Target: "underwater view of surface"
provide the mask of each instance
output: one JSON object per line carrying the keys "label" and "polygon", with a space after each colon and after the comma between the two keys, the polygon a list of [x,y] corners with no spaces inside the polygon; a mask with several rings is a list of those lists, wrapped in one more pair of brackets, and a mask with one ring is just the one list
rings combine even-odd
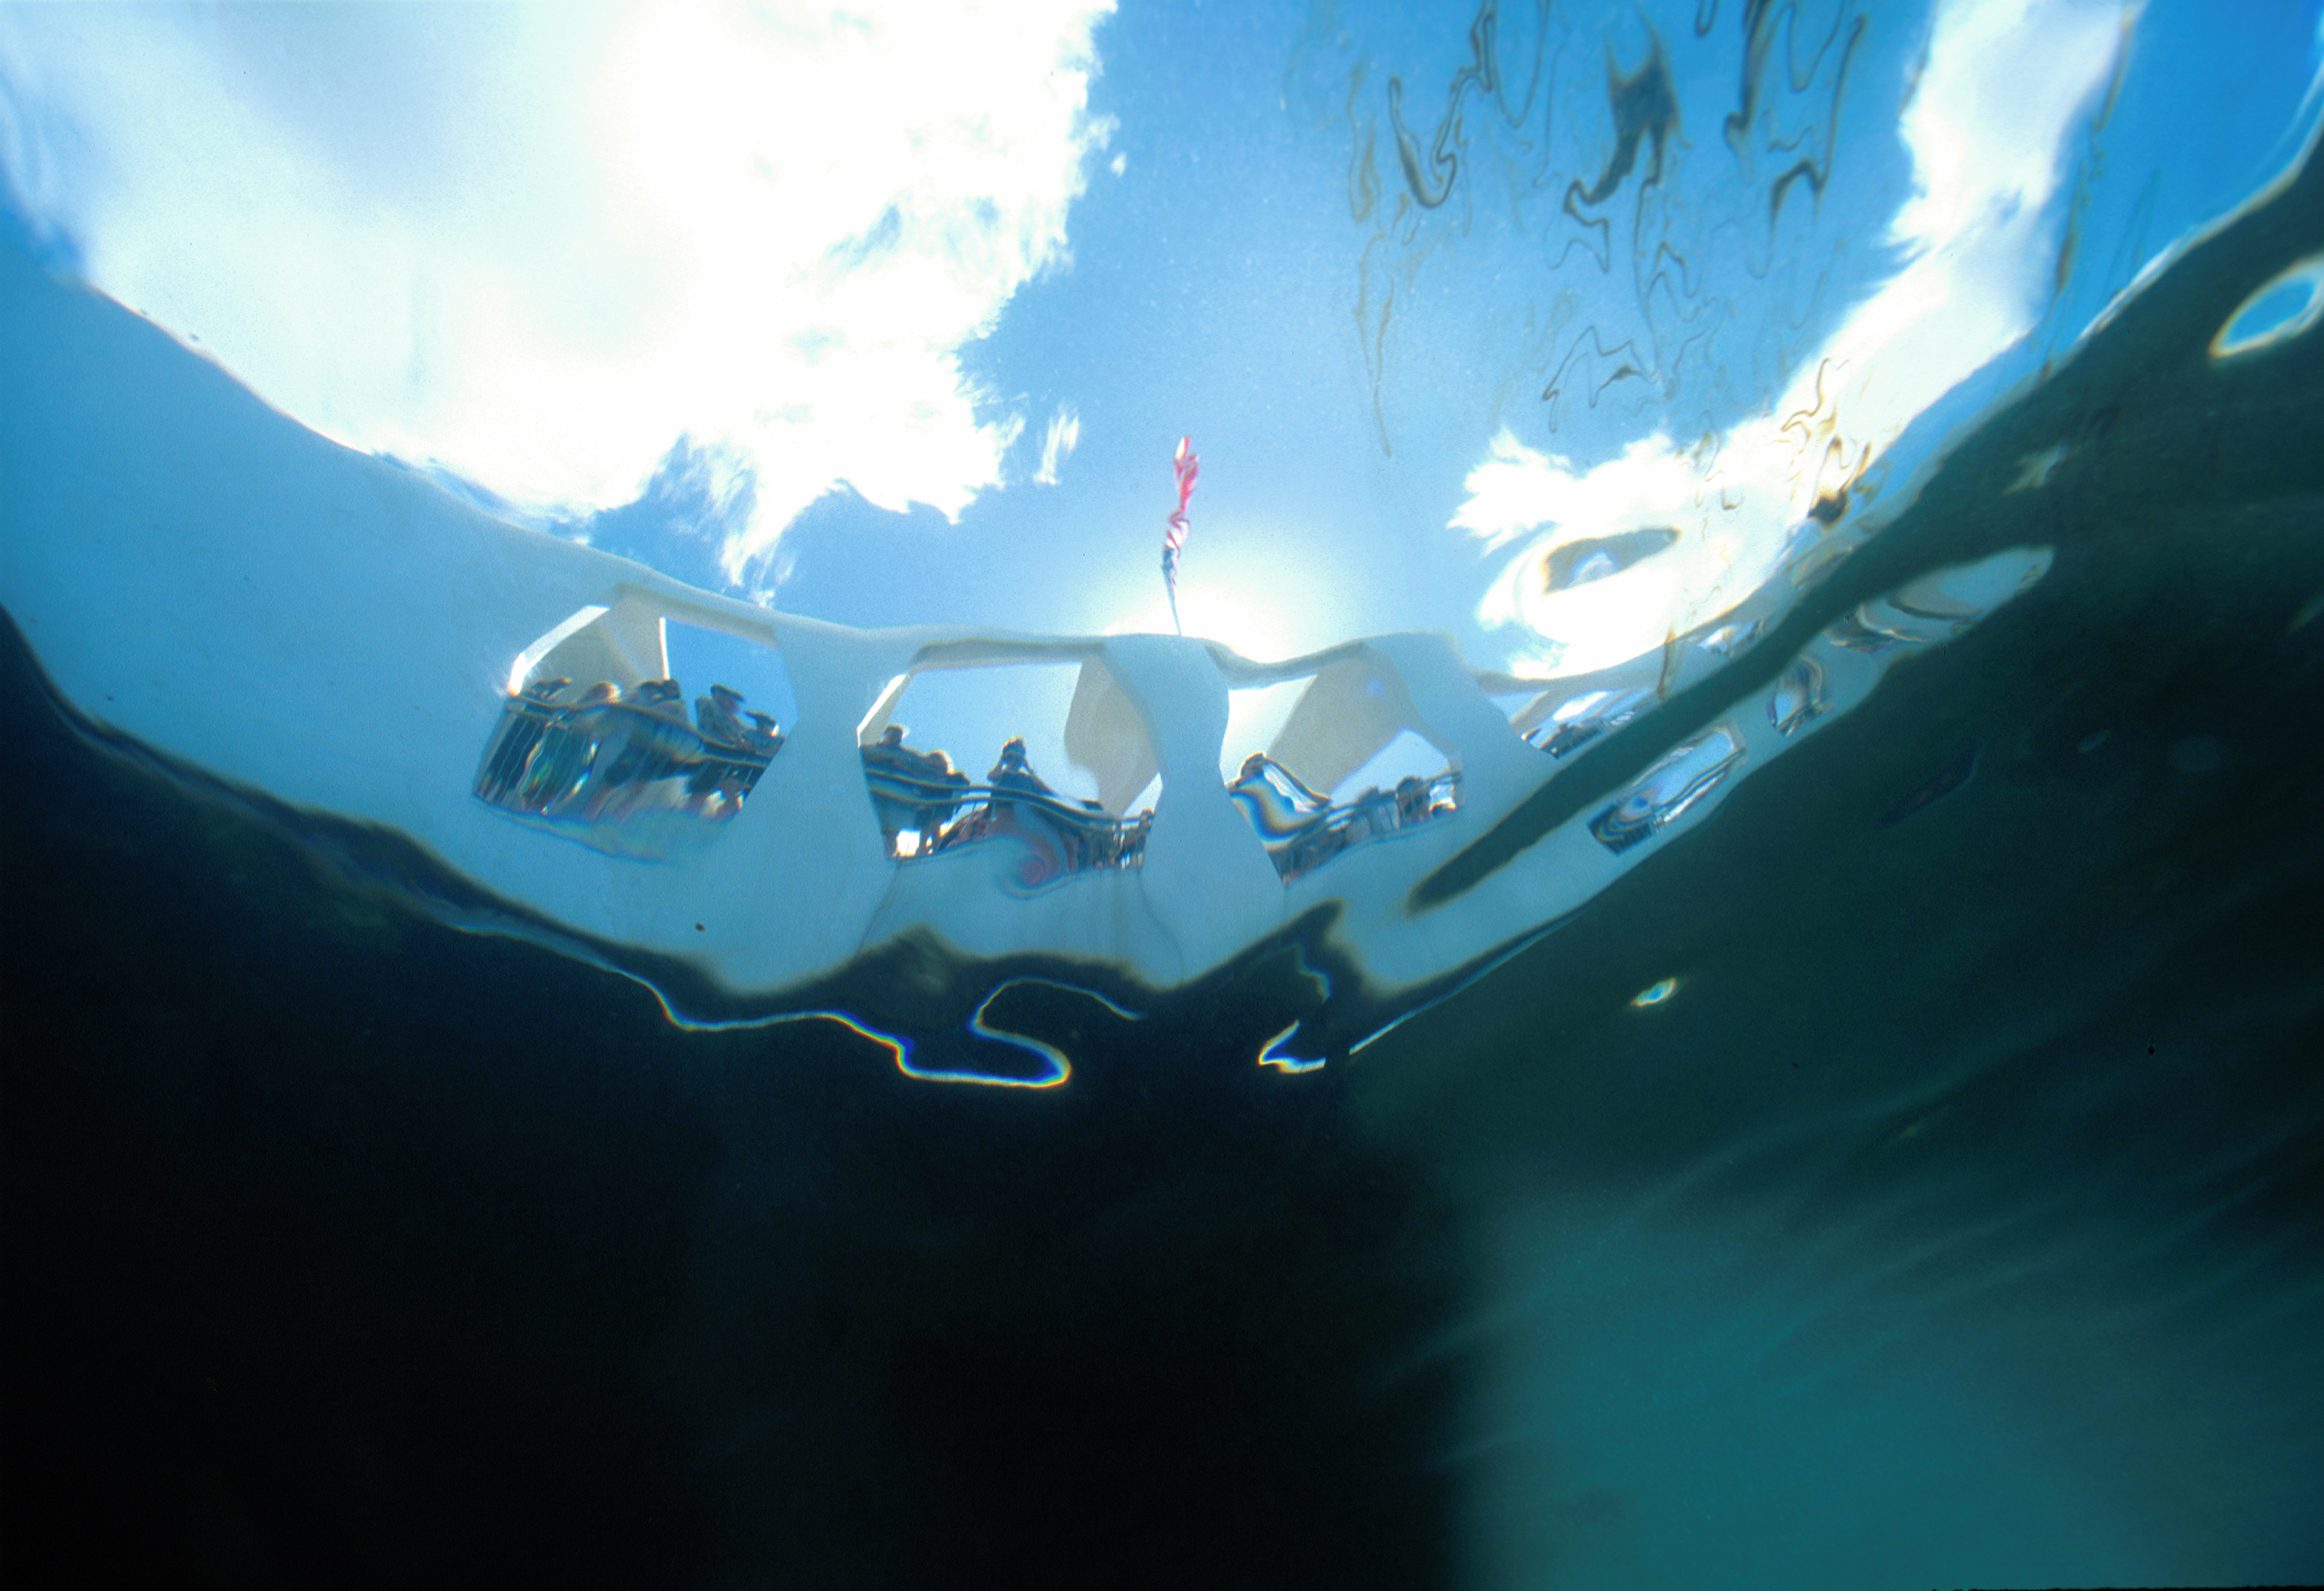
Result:
{"label": "underwater view of surface", "polygon": [[950,7],[0,5],[0,850],[6,1572],[13,1582],[1575,1587],[2298,1584],[2324,1571],[2324,6],[2150,0],[1275,5],[1051,3]]}

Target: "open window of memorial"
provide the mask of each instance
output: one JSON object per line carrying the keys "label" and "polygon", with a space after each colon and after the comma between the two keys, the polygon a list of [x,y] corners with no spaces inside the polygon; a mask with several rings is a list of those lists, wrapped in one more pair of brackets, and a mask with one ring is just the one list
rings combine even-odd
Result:
{"label": "open window of memorial", "polygon": [[680,829],[719,825],[735,817],[783,745],[797,714],[797,699],[779,650],[746,624],[708,611],[678,616],[637,593],[624,593],[610,604],[585,606],[526,648],[512,664],[506,701],[480,763],[474,791],[480,800],[520,817],[582,828]]}
{"label": "open window of memorial", "polygon": [[1077,874],[1141,865],[1159,781],[1152,737],[1141,716],[1100,655],[969,641],[930,647],[884,692],[857,733],[868,792],[890,858],[909,865],[974,845],[1010,845],[1020,850],[1019,880],[1034,885]]}
{"label": "open window of memorial", "polygon": [[1303,876],[1351,848],[1435,821],[1459,809],[1462,782],[1454,751],[1419,716],[1392,663],[1369,649],[1360,648],[1308,673],[1271,680],[1255,677],[1231,687],[1228,732],[1222,748],[1222,775],[1286,882]]}

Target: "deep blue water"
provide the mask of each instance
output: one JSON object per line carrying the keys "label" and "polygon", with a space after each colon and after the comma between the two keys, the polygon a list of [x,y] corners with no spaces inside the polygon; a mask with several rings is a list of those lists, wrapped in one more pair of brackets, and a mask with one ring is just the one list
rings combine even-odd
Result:
{"label": "deep blue water", "polygon": [[[1738,791],[1720,812],[1520,957],[1343,1066],[1291,1079],[1253,1068],[1222,985],[1195,989],[1141,1025],[1074,1030],[1074,1083],[1044,1096],[918,1086],[835,1027],[681,1032],[638,985],[513,940],[459,935],[291,837],[75,732],[12,636],[7,653],[5,1240],[10,1560],[171,1583],[1750,1585],[2294,1582],[2324,1572],[2324,347],[2220,365],[2201,350],[2238,293],[2226,265],[2157,289],[2102,347],[1965,445],[1868,560],[1865,582],[2035,540],[2060,550],[2043,585]],[[2293,253],[2324,235],[2315,171],[2249,246]],[[2000,492],[2032,435],[2077,439],[2051,490]],[[1629,996],[1668,976],[1678,993],[1643,1011]]]}

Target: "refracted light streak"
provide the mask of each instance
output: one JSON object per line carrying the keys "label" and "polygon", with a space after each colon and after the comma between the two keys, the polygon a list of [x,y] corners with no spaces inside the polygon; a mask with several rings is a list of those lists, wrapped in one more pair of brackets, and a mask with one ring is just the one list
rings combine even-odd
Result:
{"label": "refracted light streak", "polygon": [[919,1078],[929,1075],[915,1068],[910,1059],[914,1046],[909,1039],[871,1027],[849,1013],[836,1009],[807,1011],[724,1021],[696,1019],[684,1015],[659,988],[638,975],[614,964],[599,960],[596,964],[635,979],[655,993],[667,1019],[674,1025],[692,1031],[726,1031],[740,1029],[778,1026],[794,1022],[827,1021],[841,1026],[885,1051],[899,1069],[908,1076]]}
{"label": "refracted light streak", "polygon": [[1579,911],[1563,913],[1507,946],[1499,952],[1461,972],[1440,992],[1368,1034],[1351,1047],[1348,1055],[1351,1058],[1387,1036],[1406,1022],[1442,1004],[1492,974],[1574,920]]}
{"label": "refracted light streak", "polygon": [[1669,999],[1678,988],[1680,980],[1675,977],[1665,977],[1643,990],[1628,1003],[1635,1008],[1645,1008],[1658,1004]]}
{"label": "refracted light streak", "polygon": [[2292,264],[2250,294],[2221,327],[2209,350],[2213,360],[2235,357],[2274,347],[2301,336],[2324,317],[2324,254],[2312,254]]}
{"label": "refracted light streak", "polygon": [[913,1068],[910,1059],[912,1045],[908,1039],[889,1034],[871,1027],[847,1013],[835,1011],[802,1013],[803,1017],[832,1021],[886,1050],[897,1067],[908,1076],[918,1078],[926,1075]]}
{"label": "refracted light streak", "polygon": [[1296,1057],[1283,1050],[1282,1046],[1299,1030],[1302,1022],[1296,1021],[1272,1036],[1262,1049],[1258,1058],[1258,1064],[1277,1068],[1287,1074],[1301,1074],[1322,1068],[1327,1064],[1323,1058],[1309,1059]]}
{"label": "refracted light streak", "polygon": [[[978,1005],[966,1025],[971,1035],[1017,1049],[1035,1057],[1044,1066],[1040,1076],[1010,1077],[973,1070],[925,1067],[913,1063],[909,1041],[883,1041],[901,1047],[897,1065],[908,1076],[924,1080],[1042,1090],[1061,1086],[1073,1075],[1070,1058],[1060,1049],[1042,1040],[989,1025],[985,1019],[993,1003],[1008,991],[1020,986],[1036,985],[1063,990],[1093,1000],[1116,1016],[1132,1022],[1142,1020],[1142,1014],[1082,985],[1038,976],[1011,978],[995,986]],[[885,1038],[857,1026],[857,1030],[879,1040]]]}
{"label": "refracted light streak", "polygon": [[[1084,994],[1124,1020],[1139,1021],[1142,1015],[1090,990],[1042,978],[1027,977],[1011,980],[994,988],[979,1005],[967,1024],[971,1034],[1027,1051],[1044,1064],[1040,1076],[1019,1078],[958,1068],[925,1066],[915,1060],[918,1048],[910,1038],[875,1028],[847,1011],[833,1009],[792,1013],[727,1022],[706,1022],[685,1017],[663,997],[662,1009],[672,1024],[696,1031],[722,1031],[814,1021],[832,1022],[883,1050],[900,1073],[916,1080],[956,1083],[1014,1088],[1047,1088],[1060,1086],[1071,1077],[1071,1062],[1062,1050],[1041,1041],[990,1027],[982,1021],[991,1004],[1006,990],[1022,984],[1039,983]],[[600,963],[619,973],[626,970],[608,963]]]}

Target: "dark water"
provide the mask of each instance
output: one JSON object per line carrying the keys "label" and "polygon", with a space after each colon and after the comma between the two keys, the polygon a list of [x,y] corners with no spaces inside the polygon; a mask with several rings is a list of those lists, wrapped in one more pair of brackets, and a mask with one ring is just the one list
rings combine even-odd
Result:
{"label": "dark water", "polygon": [[[2245,287],[2320,234],[2312,180],[2250,249],[2164,284],[2093,354],[1961,452],[1852,578],[1874,582],[2027,541],[2059,549],[2043,585],[1739,788],[1720,810],[1518,960],[1343,1065],[1293,1079],[1252,1068],[1240,1015],[1185,1003],[1160,1022],[1073,1035],[1074,1081],[1045,1096],[918,1085],[829,1025],[682,1033],[638,985],[518,941],[465,935],[318,865],[298,842],[75,735],[11,635],[6,652],[5,1382],[11,1581],[142,1574],[152,1583],[706,1585],[1676,1585],[2302,1581],[2324,1575],[2324,347],[2217,366],[2200,350]],[[2017,457],[2063,438],[2072,449],[2046,489],[2005,495]],[[1643,1011],[1629,997],[1669,976],[1676,994]]]}

